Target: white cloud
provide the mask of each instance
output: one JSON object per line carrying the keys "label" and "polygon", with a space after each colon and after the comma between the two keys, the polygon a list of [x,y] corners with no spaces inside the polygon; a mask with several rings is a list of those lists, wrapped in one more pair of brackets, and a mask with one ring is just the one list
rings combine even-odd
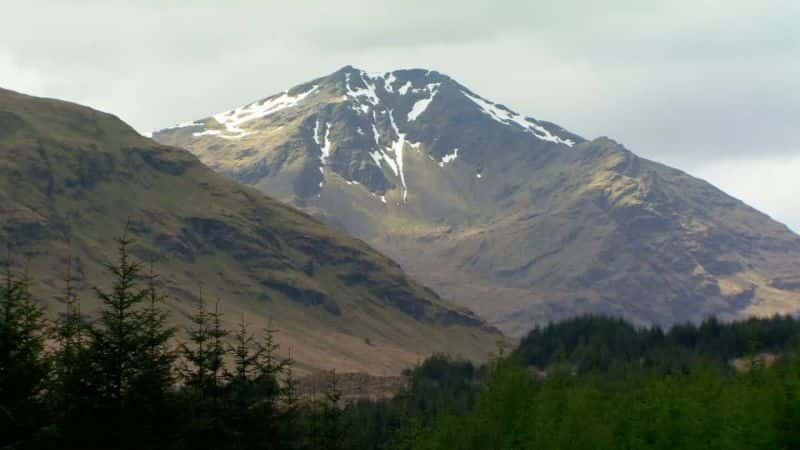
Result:
{"label": "white cloud", "polygon": [[33,92],[39,93],[43,90],[44,80],[40,73],[36,70],[21,67],[15,60],[12,53],[8,49],[0,48],[0,74],[2,77],[0,87],[27,93]]}
{"label": "white cloud", "polygon": [[752,205],[757,205],[760,210],[783,222],[796,232],[800,233],[800,209],[798,209],[800,188],[800,150],[796,155],[788,158],[764,159],[744,159],[716,161],[710,164],[696,168],[691,174],[709,181],[726,192]]}
{"label": "white cloud", "polygon": [[[553,121],[588,138],[609,135],[639,154],[682,168],[720,166],[721,161],[754,159],[779,163],[796,154],[800,124],[800,37],[800,2],[793,0],[677,0],[670,2],[646,2],[632,0],[576,1],[511,0],[505,1],[410,0],[405,2],[366,0],[247,1],[211,1],[31,0],[4,7],[0,39],[0,87],[79,102],[117,114],[143,132],[241,105],[351,64],[374,72],[403,67],[428,67],[448,74],[482,95],[534,117]],[[778,212],[756,185],[724,185],[712,178],[717,184],[785,222],[798,221],[791,202]]]}

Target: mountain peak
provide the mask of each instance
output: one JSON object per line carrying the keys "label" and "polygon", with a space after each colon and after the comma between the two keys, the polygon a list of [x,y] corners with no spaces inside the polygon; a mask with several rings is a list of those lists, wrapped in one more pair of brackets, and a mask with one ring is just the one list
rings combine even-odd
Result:
{"label": "mountain peak", "polygon": [[212,168],[301,208],[389,253],[414,275],[516,335],[536,323],[580,312],[623,313],[633,320],[665,324],[701,318],[709,314],[728,316],[792,310],[784,299],[800,299],[800,293],[781,288],[798,268],[786,255],[800,255],[800,240],[762,215],[700,180],[637,156],[607,137],[588,141],[551,122],[534,119],[488,99],[435,71],[410,69],[374,74],[349,66],[330,76],[319,78],[249,106],[192,123],[192,127],[156,132],[156,140],[188,148]]}
{"label": "mountain peak", "polygon": [[393,76],[403,75],[408,78],[417,78],[426,77],[440,81],[445,79],[453,81],[450,77],[435,70],[424,68],[403,68],[380,72],[372,72],[350,65],[345,65],[330,75],[338,75],[349,74],[358,76],[362,75],[366,78],[375,80],[380,79],[388,79]]}
{"label": "mountain peak", "polygon": [[[252,166],[249,162],[263,161],[257,173],[248,173],[247,178],[264,177],[267,166],[272,174],[302,155],[303,183],[294,185],[294,194],[303,199],[321,195],[327,184],[325,180],[335,176],[352,186],[357,184],[376,200],[387,205],[392,198],[395,204],[405,204],[414,197],[407,170],[408,160],[418,158],[424,163],[471,180],[484,178],[498,157],[497,150],[475,145],[474,137],[463,131],[463,127],[488,130],[516,144],[506,147],[510,158],[516,152],[529,153],[539,148],[565,152],[583,139],[554,124],[520,114],[502,105],[489,101],[437,71],[419,68],[373,73],[348,65],[325,77],[301,84],[273,96],[199,120],[184,123],[155,133],[157,139],[179,145],[188,145],[187,140],[215,141],[232,150],[228,155],[216,154],[213,158],[223,171],[238,172],[237,167]],[[263,142],[277,142],[283,140],[293,148],[271,164],[263,165],[274,157],[257,149],[264,149]]]}

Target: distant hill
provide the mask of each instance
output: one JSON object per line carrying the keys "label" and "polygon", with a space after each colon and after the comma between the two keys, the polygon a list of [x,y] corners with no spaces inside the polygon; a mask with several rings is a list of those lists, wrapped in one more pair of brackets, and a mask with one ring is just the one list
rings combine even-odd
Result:
{"label": "distant hill", "polygon": [[103,264],[115,254],[113,239],[122,233],[126,221],[130,221],[130,234],[135,240],[134,253],[142,262],[153,263],[172,299],[168,302],[175,322],[181,325],[203,297],[209,302],[219,299],[227,321],[234,322],[242,315],[255,327],[265,327],[272,318],[285,353],[288,349],[303,370],[336,368],[341,371],[360,371],[381,375],[394,374],[434,352],[448,352],[484,360],[494,350],[500,335],[470,313],[446,303],[432,291],[410,280],[398,265],[360,241],[328,227],[310,217],[211,171],[185,150],[158,144],[140,135],[116,117],[74,104],[0,90],[0,243],[10,242],[18,264],[26,264],[34,282],[34,291],[52,314],[63,309],[58,300],[68,256],[74,256],[84,310],[90,314],[97,302],[88,287],[106,283]]}

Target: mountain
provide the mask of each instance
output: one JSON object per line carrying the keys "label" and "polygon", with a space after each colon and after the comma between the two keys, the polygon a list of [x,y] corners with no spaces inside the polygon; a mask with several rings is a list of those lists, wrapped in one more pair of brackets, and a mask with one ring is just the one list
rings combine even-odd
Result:
{"label": "mountain", "polygon": [[519,336],[537,323],[582,313],[609,313],[642,323],[668,324],[717,315],[723,318],[793,312],[800,310],[800,238],[782,225],[710,185],[680,171],[637,156],[609,138],[585,139],[555,124],[522,115],[486,99],[439,72],[415,69],[373,74],[348,66],[334,73],[245,106],[153,133],[157,141],[187,148],[214,170],[306,211],[362,239],[400,262],[411,275],[448,298],[472,309],[508,333]]}
{"label": "mountain", "polygon": [[89,286],[108,284],[103,264],[115,257],[114,239],[122,234],[126,220],[135,245],[132,252],[142,261],[152,263],[171,299],[168,303],[176,324],[185,324],[202,297],[211,304],[218,299],[229,326],[243,317],[258,331],[272,319],[284,351],[289,349],[303,370],[336,368],[341,371],[359,371],[379,375],[394,374],[434,352],[446,352],[482,360],[495,350],[500,334],[460,307],[450,306],[430,290],[410,280],[397,264],[356,239],[328,227],[309,216],[213,172],[185,150],[158,144],[140,135],[116,117],[78,105],[0,90],[0,245],[10,242],[18,263],[25,263],[34,281],[34,294],[45,301],[51,314],[64,309],[58,301],[68,256],[73,255],[85,313],[98,306]]}

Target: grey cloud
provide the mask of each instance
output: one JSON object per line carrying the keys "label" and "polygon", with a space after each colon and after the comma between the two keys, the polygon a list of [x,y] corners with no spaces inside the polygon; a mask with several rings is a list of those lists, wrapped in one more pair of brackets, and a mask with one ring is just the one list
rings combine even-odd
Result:
{"label": "grey cloud", "polygon": [[[0,34],[0,86],[72,100],[116,113],[143,132],[250,102],[350,64],[376,72],[403,67],[427,67],[446,73],[481,94],[526,114],[556,122],[587,137],[610,135],[642,155],[684,168],[720,166],[727,160],[784,158],[799,154],[800,104],[800,2],[792,0],[687,0],[668,2],[609,0],[600,2],[507,0],[503,1],[412,0],[405,2],[353,0],[327,1],[99,1],[35,0],[4,7],[4,19]],[[797,208],[790,205],[777,214],[796,217]],[[721,179],[722,171],[707,170],[708,176]]]}

